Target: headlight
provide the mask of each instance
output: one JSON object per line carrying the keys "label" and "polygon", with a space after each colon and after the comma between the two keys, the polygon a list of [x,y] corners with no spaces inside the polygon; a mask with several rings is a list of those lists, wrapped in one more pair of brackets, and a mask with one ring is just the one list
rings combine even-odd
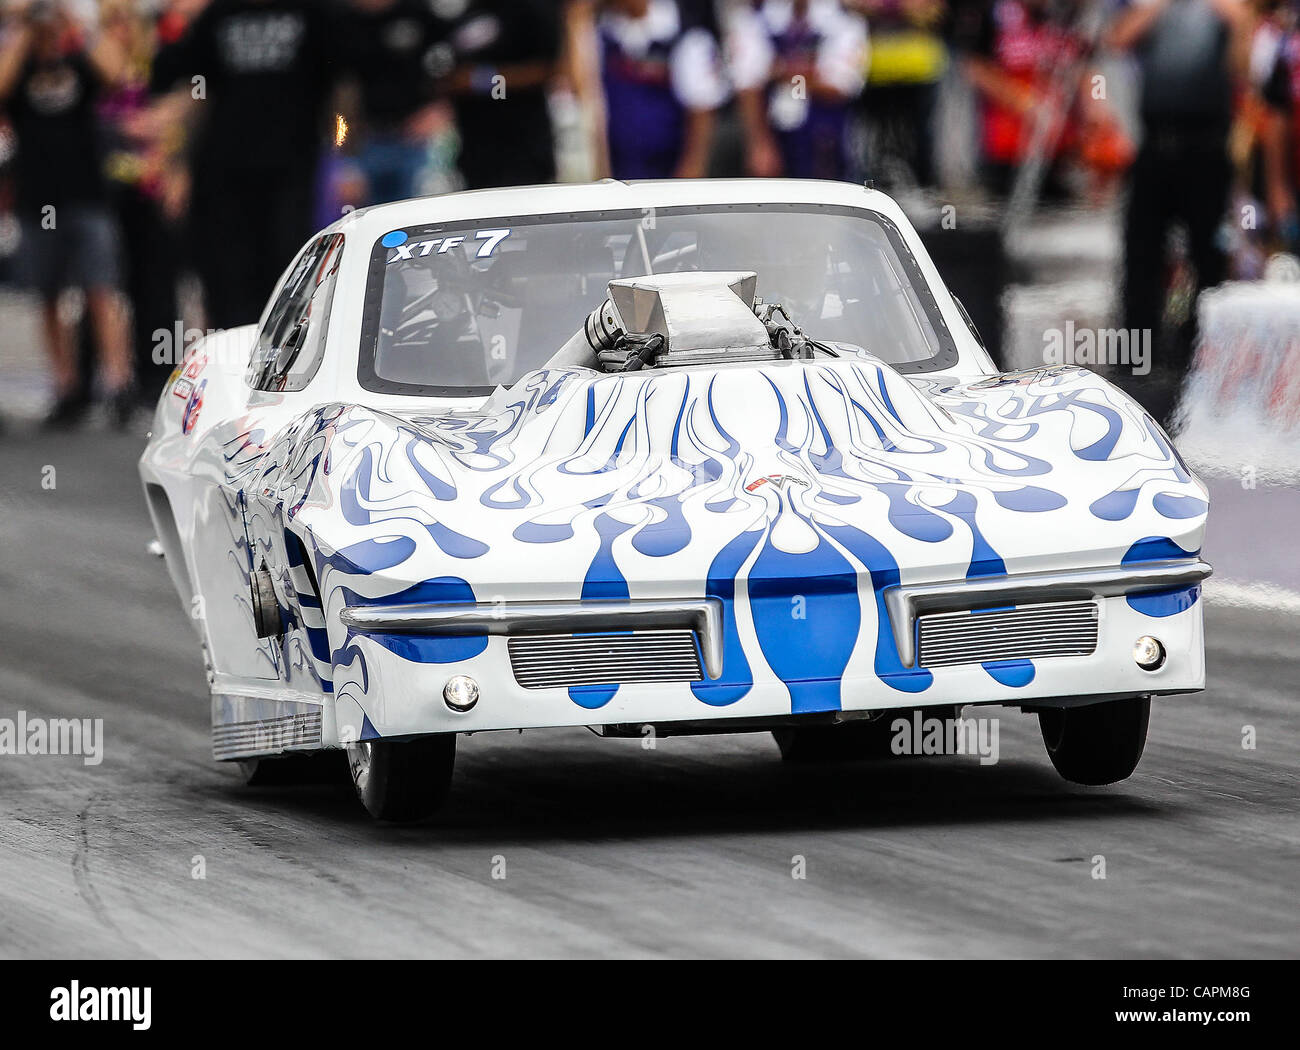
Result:
{"label": "headlight", "polygon": [[1133,647],[1133,657],[1138,666],[1147,671],[1156,671],[1165,663],[1166,656],[1165,648],[1159,640],[1151,636],[1139,636]]}
{"label": "headlight", "polygon": [[444,701],[449,708],[458,712],[465,712],[474,707],[479,697],[479,688],[477,682],[472,678],[466,675],[455,675],[446,682],[443,692]]}

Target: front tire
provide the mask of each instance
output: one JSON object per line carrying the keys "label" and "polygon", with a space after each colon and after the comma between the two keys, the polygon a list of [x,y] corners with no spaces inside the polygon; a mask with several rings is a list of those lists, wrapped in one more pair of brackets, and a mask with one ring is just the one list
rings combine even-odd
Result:
{"label": "front tire", "polygon": [[347,745],[348,761],[354,786],[363,805],[375,819],[399,823],[410,823],[428,818],[441,806],[449,792],[455,757],[455,734],[447,733],[421,737],[405,741],[372,740]]}
{"label": "front tire", "polygon": [[1105,702],[1081,707],[1039,710],[1040,730],[1053,766],[1064,779],[1077,784],[1092,786],[1111,784],[1125,779],[1133,773],[1143,753],[1149,725],[1150,697],[1139,697]]}

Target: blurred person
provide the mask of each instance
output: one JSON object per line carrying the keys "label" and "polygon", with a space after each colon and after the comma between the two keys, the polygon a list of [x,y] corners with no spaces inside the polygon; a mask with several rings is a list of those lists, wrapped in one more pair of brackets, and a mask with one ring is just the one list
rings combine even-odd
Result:
{"label": "blurred person", "polygon": [[862,92],[868,47],[866,21],[846,11],[840,0],[764,0],[755,7],[739,6],[733,12],[727,32],[732,76],[746,142],[746,167],[750,175],[844,180],[850,171],[849,119],[851,103]]}
{"label": "blurred person", "polygon": [[596,21],[596,28],[610,174],[617,179],[704,177],[708,171],[716,109],[726,101],[729,89],[723,74],[719,44],[707,12],[676,0],[605,0]]}
{"label": "blurred person", "polygon": [[102,34],[89,46],[84,32],[61,3],[40,0],[9,5],[0,57],[0,101],[8,112],[17,141],[16,161],[17,207],[23,231],[21,254],[28,281],[41,297],[43,337],[52,368],[56,400],[45,422],[51,426],[72,425],[83,416],[90,402],[91,382],[79,364],[74,333],[59,311],[61,292],[74,288],[83,291],[99,360],[101,381],[112,422],[124,426],[133,411],[132,366],[125,314],[119,295],[118,236],[110,210],[95,108],[103,90],[115,86],[122,74],[123,58],[111,37]]}
{"label": "blurred person", "polygon": [[174,93],[156,107],[158,129],[165,129],[180,112],[197,124],[190,154],[190,233],[209,326],[223,330],[256,321],[283,268],[313,231],[318,166],[333,127],[328,113],[340,69],[337,25],[333,6],[320,0],[213,0],[197,14],[165,56],[165,75],[155,85]]}
{"label": "blurred person", "polygon": [[211,0],[160,0],[160,7],[154,22],[155,52],[152,66],[151,91],[157,93],[162,87],[174,84],[184,71],[175,67],[182,58],[182,52],[178,46],[190,24]]}
{"label": "blurred person", "polygon": [[438,49],[447,29],[435,16],[427,0],[349,0],[341,12],[341,36],[351,96],[348,115],[348,141],[354,144],[352,161],[362,182],[360,205],[405,199],[416,195],[417,180],[427,160],[427,141],[440,117],[434,105],[434,77],[439,59]]}
{"label": "blurred person", "polygon": [[[1051,102],[1055,78],[1077,61],[1086,48],[1083,40],[1052,11],[1047,0],[995,0],[984,7],[964,69],[981,99],[981,147],[984,176],[989,189],[1000,196],[1009,193],[1017,171],[1027,158],[1039,108]],[[1063,159],[1076,144],[1077,125],[1071,113],[1059,113],[1049,157],[1048,192],[1059,193]],[[1072,96],[1076,85],[1066,85],[1066,92]]]}
{"label": "blurred person", "polygon": [[1045,194],[1056,199],[1070,196],[1075,188],[1068,177],[1074,165],[1082,168],[1093,178],[1092,190],[1109,189],[1132,160],[1132,144],[1103,94],[1094,94],[1096,71],[1092,61],[1097,39],[1084,36],[1080,26],[1089,20],[1088,0],[1069,0],[1054,6],[1047,0],[999,0],[983,9],[972,53],[965,58],[965,72],[982,98],[982,163],[987,187],[998,196],[1012,191],[1022,166],[1033,159],[1045,161]]}
{"label": "blurred person", "polygon": [[901,163],[918,186],[931,187],[935,182],[934,118],[939,86],[947,67],[948,53],[940,31],[948,12],[944,0],[854,0],[847,6],[864,14],[870,27],[871,43],[866,87],[861,97],[860,110],[870,131],[870,141],[877,155],[868,158],[873,173],[887,174],[881,163],[888,160]]}
{"label": "blurred person", "polygon": [[[1068,198],[1084,188],[1097,198],[1109,194],[1134,156],[1131,140],[1107,100],[1093,60],[1100,28],[1089,0],[1065,0],[1054,5],[1047,0],[997,0],[983,7],[971,33],[969,11],[954,9],[959,37],[969,44],[963,67],[981,100],[981,161],[986,187],[997,196],[1007,195],[1027,187],[1055,199]],[[1018,184],[1023,167],[1042,164],[1043,181]],[[1087,176],[1087,183],[1080,186],[1079,174]]]}
{"label": "blurred person", "polygon": [[557,71],[561,38],[558,5],[547,0],[470,0],[459,14],[446,16],[449,72],[438,85],[452,99],[461,145],[458,167],[469,189],[554,182],[556,170],[554,135],[548,101],[548,89]]}
{"label": "blurred person", "polygon": [[1266,265],[1268,251],[1278,243],[1280,230],[1272,209],[1269,141],[1276,129],[1284,141],[1286,133],[1286,117],[1276,112],[1267,97],[1279,63],[1284,31],[1280,0],[1243,0],[1250,9],[1251,30],[1247,74],[1234,93],[1233,113],[1228,139],[1228,151],[1232,173],[1228,210],[1242,218],[1240,222],[1227,223],[1219,228],[1226,257],[1226,274],[1233,279],[1250,280],[1261,276]]}
{"label": "blurred person", "polygon": [[150,104],[149,84],[157,39],[154,25],[139,8],[138,0],[105,0],[100,9],[100,30],[114,41],[124,59],[123,77],[101,98],[98,110],[106,139],[105,168],[115,217],[121,234],[125,268],[125,288],[131,309],[131,330],[137,391],[143,404],[154,403],[177,359],[175,354],[156,356],[158,333],[171,333],[179,316],[177,293],[178,250],[176,234],[163,208],[176,143],[141,144],[133,134],[134,123]]}
{"label": "blurred person", "polygon": [[[188,78],[186,53],[182,45],[187,28],[211,0],[158,0],[160,5],[153,20],[154,44],[148,88],[151,104],[126,119],[126,129],[135,146],[149,157],[151,168],[157,172],[157,207],[169,235],[177,285],[191,276],[201,292],[202,286],[197,260],[203,255],[190,235],[191,157],[193,142],[193,98],[183,90],[172,91],[174,85]],[[186,347],[174,348],[172,356],[183,355]],[[178,319],[182,307],[178,301]]]}
{"label": "blurred person", "polygon": [[[1271,229],[1281,247],[1292,252],[1300,251],[1300,223],[1297,219],[1297,195],[1300,190],[1300,28],[1296,24],[1296,10],[1288,5],[1278,4],[1271,12],[1274,16],[1267,29],[1275,32],[1265,71],[1260,79],[1259,96],[1263,112],[1260,123],[1260,171]],[[1255,77],[1256,47],[1252,49],[1252,81]]]}
{"label": "blurred person", "polygon": [[[1107,34],[1111,46],[1134,52],[1140,75],[1139,108],[1143,137],[1132,171],[1124,234],[1123,311],[1125,328],[1151,332],[1158,370],[1175,383],[1188,367],[1195,336],[1195,294],[1224,279],[1226,259],[1219,235],[1231,184],[1228,138],[1236,86],[1245,78],[1249,63],[1251,15],[1241,0],[1134,0],[1116,17]],[[1192,308],[1180,331],[1163,332],[1168,266],[1166,247],[1169,230],[1177,223],[1186,231],[1189,258],[1194,270]]]}
{"label": "blurred person", "polygon": [[[566,166],[572,181],[588,181],[608,174],[609,166],[603,132],[603,94],[599,72],[599,54],[596,25],[600,0],[568,0],[563,9],[560,86],[561,110],[561,126],[558,133],[557,162],[564,180]],[[570,140],[564,143],[563,120],[568,117]]]}

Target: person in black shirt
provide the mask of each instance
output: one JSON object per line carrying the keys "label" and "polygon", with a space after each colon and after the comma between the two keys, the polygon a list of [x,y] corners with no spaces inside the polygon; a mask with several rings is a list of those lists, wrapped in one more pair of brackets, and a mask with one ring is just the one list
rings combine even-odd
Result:
{"label": "person in black shirt", "polygon": [[1195,339],[1195,309],[1178,331],[1161,332],[1166,293],[1166,238],[1170,226],[1177,222],[1186,228],[1190,259],[1195,269],[1196,293],[1223,280],[1227,260],[1217,235],[1227,207],[1232,174],[1227,139],[1232,118],[1234,82],[1245,75],[1249,56],[1250,11],[1242,0],[1130,0],[1109,30],[1110,45],[1134,52],[1140,74],[1139,110],[1144,134],[1132,171],[1124,234],[1123,325],[1130,330],[1150,331],[1157,360],[1150,379],[1151,394],[1135,390],[1150,412],[1168,421],[1181,380],[1189,364]]}
{"label": "person in black shirt", "polygon": [[448,37],[455,65],[441,85],[453,100],[462,147],[458,165],[469,189],[552,182],[556,173],[553,132],[546,90],[555,73],[561,43],[557,4],[546,0],[472,0],[460,15],[451,19]]}
{"label": "person in black shirt", "polygon": [[318,163],[326,141],[327,109],[339,71],[337,27],[332,7],[321,0],[214,0],[189,27],[165,63],[180,86],[170,85],[188,98],[199,119],[192,155],[191,231],[196,268],[203,284],[208,325],[226,329],[255,321],[282,270],[311,232]]}
{"label": "person in black shirt", "polygon": [[134,406],[131,360],[124,307],[118,294],[118,239],[109,208],[94,106],[101,86],[115,82],[121,73],[121,56],[106,37],[88,50],[81,41],[80,31],[60,3],[10,4],[8,32],[0,56],[0,97],[8,111],[18,143],[16,164],[17,208],[23,232],[21,265],[42,301],[43,334],[55,381],[56,403],[46,423],[62,426],[79,420],[89,401],[89,377],[82,376],[73,335],[58,312],[59,295],[68,288],[83,289],[99,355],[101,376],[114,422],[125,424]]}
{"label": "person in black shirt", "polygon": [[440,58],[439,44],[446,27],[433,14],[426,0],[349,0],[341,15],[341,34],[348,74],[356,95],[352,110],[350,140],[357,142],[355,160],[365,184],[366,204],[411,198],[416,192],[416,180],[426,160],[426,142],[431,131],[434,80]]}

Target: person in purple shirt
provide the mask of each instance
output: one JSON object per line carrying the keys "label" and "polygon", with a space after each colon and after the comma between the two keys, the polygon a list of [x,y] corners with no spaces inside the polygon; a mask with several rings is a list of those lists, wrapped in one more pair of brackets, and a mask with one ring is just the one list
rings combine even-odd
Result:
{"label": "person in purple shirt", "polygon": [[606,119],[606,135],[611,175],[619,179],[702,177],[707,173],[715,110],[726,100],[728,89],[723,76],[717,39],[705,20],[677,0],[607,0],[596,22]]}
{"label": "person in purple shirt", "polygon": [[728,35],[732,71],[746,142],[746,163],[749,174],[842,180],[848,176],[852,166],[848,142],[850,107],[863,88],[867,49],[867,29],[864,19],[845,10],[839,0],[765,0],[753,7],[739,6],[732,14]]}

